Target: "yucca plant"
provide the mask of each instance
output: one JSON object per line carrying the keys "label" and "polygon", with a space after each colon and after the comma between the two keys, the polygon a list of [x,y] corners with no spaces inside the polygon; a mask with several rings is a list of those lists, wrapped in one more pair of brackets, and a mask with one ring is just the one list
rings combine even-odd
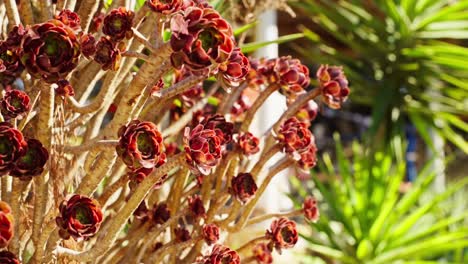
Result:
{"label": "yucca plant", "polygon": [[[399,190],[405,174],[405,167],[397,151],[378,152],[374,154],[364,153],[362,147],[355,142],[352,147],[353,157],[347,158],[338,138],[335,138],[337,143],[336,152],[336,164],[335,167],[329,155],[325,154],[318,170],[326,177],[325,183],[314,174],[309,185],[314,185],[317,191],[315,195],[319,201],[321,212],[319,221],[310,225],[312,234],[301,234],[308,242],[308,256],[317,256],[327,263],[370,263],[374,264],[403,263],[437,263],[437,259],[450,255],[450,263],[466,263],[467,259],[463,254],[468,245],[468,228],[463,223],[468,214],[468,210],[449,215],[447,211],[448,200],[454,197],[455,193],[464,195],[459,191],[468,183],[468,177],[449,187],[445,192],[438,194],[431,193],[431,188],[435,175],[429,166],[422,170],[417,180],[409,191],[403,194]],[[301,183],[296,182],[299,192],[305,196],[307,192]],[[401,148],[394,141],[391,147],[395,150]]]}
{"label": "yucca plant", "polygon": [[379,131],[384,132],[379,138],[391,139],[393,135],[401,133],[404,120],[409,118],[429,145],[433,144],[429,132],[429,127],[468,153],[468,145],[465,137],[468,127],[466,122],[468,97],[468,50],[467,46],[468,32],[468,0],[420,0],[400,0],[396,1],[380,0],[371,1],[363,0],[305,0],[292,2],[298,12],[311,18],[303,29],[310,43],[296,47],[299,52],[312,63],[326,63],[343,65],[355,90],[351,98],[353,103],[371,106],[372,110],[373,124],[370,132],[374,135]]}

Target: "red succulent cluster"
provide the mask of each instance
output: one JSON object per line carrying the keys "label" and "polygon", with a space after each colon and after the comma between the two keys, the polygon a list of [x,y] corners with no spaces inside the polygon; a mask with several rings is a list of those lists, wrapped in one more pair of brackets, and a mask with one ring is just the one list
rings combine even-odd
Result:
{"label": "red succulent cluster", "polygon": [[306,197],[303,203],[303,209],[304,215],[307,221],[315,222],[318,221],[320,215],[317,203],[317,200],[313,197],[310,196]]}
{"label": "red succulent cluster", "polygon": [[66,9],[64,10],[62,10],[59,14],[55,16],[55,18],[71,28],[72,29],[76,31],[81,31],[81,23],[80,25],[81,20],[78,14],[70,10]]}
{"label": "red succulent cluster", "polygon": [[60,20],[53,19],[43,23],[30,26],[23,38],[21,48],[19,54],[23,64],[31,75],[37,78],[41,78],[49,83],[54,83],[61,79],[63,79],[77,66],[80,53],[80,45],[73,29],[69,26]]}
{"label": "red succulent cluster", "polygon": [[109,36],[113,41],[117,42],[122,40],[125,38],[130,38],[133,32],[132,27],[134,16],[134,12],[127,9],[123,7],[119,7],[118,9],[113,9],[104,19],[104,24],[102,30],[104,34]]}
{"label": "red succulent cluster", "polygon": [[17,259],[16,255],[9,251],[3,250],[5,251],[0,251],[0,263],[5,264],[20,264],[19,260]]}
{"label": "red succulent cluster", "polygon": [[239,86],[240,82],[244,80],[250,70],[250,66],[248,58],[241,52],[240,48],[236,47],[232,52],[231,55],[227,61],[219,66],[219,74],[218,78],[223,86],[228,88],[231,87],[235,87]]}
{"label": "red succulent cluster", "polygon": [[96,53],[97,48],[96,44],[96,40],[94,36],[90,34],[85,34],[81,36],[80,41],[81,47],[81,51],[84,56],[89,59],[91,57]]}
{"label": "red succulent cluster", "polygon": [[14,163],[25,153],[27,147],[27,143],[24,138],[21,132],[15,128],[9,123],[5,122],[1,122],[0,125],[0,175],[6,174],[14,167]]}
{"label": "red succulent cluster", "polygon": [[[300,158],[298,162],[299,167],[302,169],[307,171],[312,168],[315,167],[317,160],[316,153],[317,149],[315,145],[314,139],[312,139],[313,143],[312,144],[306,152],[300,153]],[[312,138],[314,138],[313,136],[312,134]]]}
{"label": "red succulent cluster", "polygon": [[343,71],[342,67],[336,66],[321,65],[317,72],[317,78],[319,82],[319,86],[321,90],[323,102],[333,109],[340,109],[341,105],[347,98],[350,92],[348,85],[348,81]]}
{"label": "red succulent cluster", "polygon": [[144,121],[134,120],[127,125],[120,128],[118,133],[119,139],[119,143],[116,149],[119,156],[130,169],[135,170],[141,168],[153,168],[161,165],[165,162],[166,157],[163,151],[164,146],[163,143],[163,139],[161,134],[153,123]]}
{"label": "red succulent cluster", "polygon": [[1,112],[5,119],[15,118],[22,118],[31,108],[29,96],[25,92],[18,90],[10,90],[5,93],[4,97],[0,100]]}
{"label": "red succulent cluster", "polygon": [[68,80],[60,80],[56,83],[57,87],[56,89],[55,87],[55,91],[57,95],[65,97],[69,96],[73,96],[75,95],[74,90],[72,86]]}
{"label": "red succulent cluster", "polygon": [[170,42],[174,52],[170,58],[174,67],[179,68],[184,65],[191,71],[199,74],[203,74],[210,71],[209,67],[214,63],[221,64],[228,60],[234,48],[234,44],[232,30],[228,22],[222,18],[218,12],[211,8],[188,7],[183,14],[178,14],[173,17],[171,21],[171,28],[172,34]]}
{"label": "red succulent cluster", "polygon": [[174,229],[175,239],[175,241],[180,242],[184,242],[190,240],[191,238],[190,232],[185,228],[181,227],[179,227]]}
{"label": "red succulent cluster", "polygon": [[266,235],[271,241],[275,248],[281,253],[281,249],[285,249],[294,247],[298,240],[298,234],[295,222],[288,219],[282,216],[281,218],[274,220],[271,225],[269,230],[267,230]]}
{"label": "red succulent cluster", "polygon": [[222,143],[223,145],[228,143],[231,142],[233,133],[234,127],[233,123],[227,122],[224,116],[223,116],[219,114],[214,114],[216,115],[203,116],[200,121],[200,122],[204,127],[206,129],[211,129],[215,131],[218,136],[222,139]]}
{"label": "red succulent cluster", "polygon": [[207,224],[203,226],[202,231],[202,235],[206,243],[209,245],[216,243],[219,239],[219,227],[215,224]]}
{"label": "red succulent cluster", "polygon": [[14,221],[10,206],[6,203],[2,201],[0,201],[0,248],[6,247],[9,243],[14,234]]}
{"label": "red succulent cluster", "polygon": [[195,195],[188,198],[188,203],[190,212],[196,217],[194,218],[202,218],[206,217],[206,211],[201,198],[199,195]]}
{"label": "red succulent cluster", "polygon": [[189,166],[194,173],[200,173],[205,175],[209,174],[210,170],[218,164],[220,157],[221,159],[222,149],[223,137],[213,129],[205,128],[203,124],[199,124],[192,130],[187,127],[184,134],[184,147],[186,155],[186,160]]}
{"label": "red succulent cluster", "polygon": [[[120,64],[121,56],[121,52],[117,45],[111,41],[108,37],[101,37],[99,41],[96,44],[95,48],[94,61],[101,65],[103,70],[108,70],[110,69],[115,71],[119,68]],[[92,48],[90,44],[87,48],[91,53]]]}
{"label": "red succulent cluster", "polygon": [[223,245],[217,244],[213,247],[211,254],[204,257],[197,261],[197,263],[202,264],[240,264],[240,258],[237,252]]}
{"label": "red succulent cluster", "polygon": [[21,180],[30,180],[33,176],[37,176],[42,173],[47,162],[49,157],[49,154],[47,149],[43,147],[42,143],[36,139],[27,139],[27,145],[24,154],[19,157],[15,162],[9,174],[14,177],[17,177]]}
{"label": "red succulent cluster", "polygon": [[242,133],[238,138],[238,144],[244,155],[251,155],[255,154],[259,152],[259,139],[249,132],[245,132],[247,133]]}
{"label": "red succulent cluster", "polygon": [[253,177],[250,173],[240,173],[240,174],[233,178],[232,178],[231,182],[231,186],[233,194],[237,197],[237,199],[244,203],[246,203],[256,192],[258,188]]}
{"label": "red succulent cluster", "polygon": [[0,41],[0,83],[4,85],[10,84],[20,75],[24,68],[17,53],[17,47],[14,39],[9,37],[4,41]]}
{"label": "red succulent cluster", "polygon": [[95,235],[99,229],[103,219],[103,215],[100,207],[97,201],[88,197],[80,195],[72,195],[69,199],[62,202],[59,208],[60,214],[56,219],[56,223],[60,229],[59,233],[62,238],[67,239],[71,236],[75,241],[86,240]]}
{"label": "red succulent cluster", "polygon": [[166,222],[170,218],[171,214],[169,209],[166,203],[159,203],[153,207],[152,218],[154,223],[157,224],[162,224]]}
{"label": "red succulent cluster", "polygon": [[313,136],[311,132],[308,128],[306,123],[299,121],[296,117],[292,117],[285,121],[281,127],[278,134],[278,139],[282,142],[285,152],[293,154],[299,153],[300,154],[308,151],[312,145],[313,141]]}
{"label": "red succulent cluster", "polygon": [[255,245],[253,249],[253,256],[257,262],[257,263],[262,264],[268,264],[273,263],[272,248],[271,248],[265,243],[260,243],[256,245]]}
{"label": "red succulent cluster", "polygon": [[152,11],[166,15],[172,14],[180,10],[184,7],[184,0],[146,0],[146,5],[150,7]]}

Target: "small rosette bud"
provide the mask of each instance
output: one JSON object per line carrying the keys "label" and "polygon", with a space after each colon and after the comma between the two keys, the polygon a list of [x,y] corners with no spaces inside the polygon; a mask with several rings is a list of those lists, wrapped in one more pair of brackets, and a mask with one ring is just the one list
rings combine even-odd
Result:
{"label": "small rosette bud", "polygon": [[272,249],[265,243],[260,243],[256,245],[255,245],[252,251],[253,251],[253,256],[257,262],[257,263],[262,264],[268,264],[273,263]]}
{"label": "small rosette bud", "polygon": [[132,27],[134,15],[134,12],[127,9],[123,7],[120,7],[111,11],[104,19],[104,23],[103,27],[102,32],[110,37],[113,41],[117,42],[122,40],[125,38],[130,38],[132,35]]}
{"label": "small rosette bud", "polygon": [[97,201],[88,197],[80,195],[73,195],[69,199],[62,202],[59,208],[60,212],[59,216],[55,219],[57,224],[60,229],[59,233],[62,238],[68,239],[70,236],[77,241],[86,240],[95,235],[99,229],[103,219],[103,215],[100,207]]}
{"label": "small rosette bud", "polygon": [[255,154],[259,152],[259,139],[249,132],[248,132],[241,134],[238,139],[238,144],[244,155],[248,155],[247,156]]}
{"label": "small rosette bud", "polygon": [[0,175],[3,175],[7,173],[11,170],[15,163],[25,152],[27,147],[27,143],[24,138],[21,132],[13,127],[10,123],[5,122],[1,122],[0,125]]}
{"label": "small rosette bud", "polygon": [[224,88],[236,87],[245,79],[250,70],[250,66],[248,58],[241,52],[240,48],[234,48],[232,53],[227,62],[224,63],[219,66],[219,71],[218,78],[223,86]]}
{"label": "small rosette bud", "polygon": [[267,230],[266,235],[271,241],[276,249],[281,253],[281,249],[285,249],[294,247],[298,240],[298,234],[295,222],[288,219],[284,217],[274,220],[271,225],[269,230]]}
{"label": "small rosette bud", "polygon": [[101,39],[97,42],[96,46],[96,50],[94,56],[94,61],[100,64],[103,70],[107,70],[111,69],[111,70],[115,71],[119,68],[121,57],[121,53],[119,49],[115,45],[112,41],[105,37],[101,37]]}
{"label": "small rosette bud", "polygon": [[95,54],[97,50],[96,43],[97,42],[94,36],[90,34],[84,34],[86,35],[82,35],[80,39],[81,48],[81,52],[85,57],[89,59],[91,57]]}
{"label": "small rosette bud", "polygon": [[318,207],[317,200],[313,197],[310,196],[306,197],[303,203],[303,212],[305,217],[307,221],[316,222],[318,221],[320,215]]}
{"label": "small rosette bud", "polygon": [[49,156],[48,149],[44,148],[42,144],[39,140],[33,139],[28,139],[27,144],[26,151],[19,158],[15,163],[10,173],[11,176],[16,177],[22,180],[30,180],[32,177],[40,175],[43,172],[45,164],[47,163]]}
{"label": "small rosette bud", "polygon": [[195,195],[188,198],[188,203],[190,212],[193,214],[195,218],[202,218],[206,217],[206,211],[200,196],[199,195]]}
{"label": "small rosette bud", "polygon": [[223,245],[217,244],[213,246],[213,248],[210,255],[207,255],[199,259],[196,263],[205,264],[240,264],[240,258],[237,252]]}
{"label": "small rosette bud", "polygon": [[185,228],[175,228],[174,231],[175,237],[175,241],[179,242],[184,242],[190,240],[191,238],[190,232]]}
{"label": "small rosette bud", "polygon": [[81,31],[81,24],[80,26],[81,21],[79,15],[76,13],[67,9],[63,10],[59,13],[59,14],[55,16],[55,18],[71,28],[76,31]]}
{"label": "small rosette bud", "polygon": [[75,95],[74,90],[72,86],[68,80],[60,80],[56,83],[57,87],[55,89],[56,94],[63,97],[73,96]]}
{"label": "small rosette bud", "polygon": [[209,245],[216,243],[219,239],[219,227],[215,224],[207,224],[203,226],[202,231],[202,235],[206,243]]}
{"label": "small rosette bud", "polygon": [[152,11],[166,15],[172,14],[180,10],[183,6],[183,0],[146,0],[146,4]]}
{"label": "small rosette bud", "polygon": [[158,203],[153,209],[152,218],[154,223],[157,224],[162,224],[166,222],[170,218],[171,214],[169,209],[166,203]]}
{"label": "small rosette bud", "polygon": [[285,153],[291,153],[293,154],[306,152],[310,147],[313,141],[313,136],[311,132],[308,128],[306,123],[299,121],[296,117],[292,117],[285,121],[279,130],[277,138],[283,145]]}
{"label": "small rosette bud", "polygon": [[28,95],[24,92],[19,90],[10,90],[5,93],[4,97],[0,100],[1,111],[2,115],[6,118],[20,118],[24,117],[31,107],[30,103],[30,99]]}
{"label": "small rosette bud", "polygon": [[250,173],[241,173],[235,177],[231,180],[231,185],[232,191],[234,195],[237,199],[243,203],[245,203],[256,193],[257,189],[258,189],[256,184],[255,181]]}
{"label": "small rosette bud", "polygon": [[326,104],[331,108],[335,109],[339,109],[344,101],[346,100],[350,92],[348,85],[348,81],[343,71],[342,67],[336,66],[321,65],[317,72],[317,77],[322,94],[322,101]]}

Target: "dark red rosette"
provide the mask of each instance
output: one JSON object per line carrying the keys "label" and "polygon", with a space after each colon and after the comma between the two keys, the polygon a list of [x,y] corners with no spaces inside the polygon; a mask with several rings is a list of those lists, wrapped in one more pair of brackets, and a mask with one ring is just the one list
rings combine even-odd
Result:
{"label": "dark red rosette", "polygon": [[20,264],[19,260],[17,259],[16,255],[9,251],[3,250],[5,251],[0,251],[0,263],[5,264]]}
{"label": "dark red rosette", "polygon": [[201,123],[191,130],[187,127],[184,134],[184,147],[186,154],[186,160],[189,166],[194,173],[200,173],[205,175],[209,174],[210,170],[217,165],[221,157],[223,140],[215,130],[211,129],[206,129]]}
{"label": "dark red rosette", "polygon": [[307,221],[316,222],[318,221],[320,215],[318,207],[317,200],[313,197],[310,196],[306,197],[303,203],[303,210],[305,218]]}
{"label": "dark red rosette", "polygon": [[81,21],[79,15],[71,10],[66,9],[61,11],[60,12],[59,14],[55,16],[55,18],[71,28],[76,31],[81,31],[81,24],[80,26]]}
{"label": "dark red rosette", "polygon": [[56,83],[57,87],[55,89],[56,94],[60,96],[66,97],[75,95],[74,90],[72,86],[68,80],[60,80]]}
{"label": "dark red rosette", "polygon": [[201,198],[199,195],[194,195],[188,198],[188,204],[190,212],[194,215],[195,218],[202,218],[206,217],[206,211]]}
{"label": "dark red rosette", "polygon": [[265,243],[260,243],[256,245],[255,245],[253,249],[253,256],[257,262],[257,263],[262,264],[268,264],[273,263],[272,249]]}
{"label": "dark red rosette", "polygon": [[236,176],[237,177],[232,178],[231,183],[232,192],[237,198],[239,200],[243,203],[245,203],[256,193],[257,189],[258,189],[254,179],[250,173],[241,173]]}
{"label": "dark red rosette", "polygon": [[184,242],[190,240],[191,238],[190,232],[185,228],[179,227],[174,229],[175,239],[176,242]]}
{"label": "dark red rosette", "polygon": [[202,235],[206,243],[209,245],[216,243],[219,239],[219,227],[215,224],[205,224],[202,229]]}
{"label": "dark red rosette", "polygon": [[322,101],[326,104],[331,108],[336,109],[340,109],[341,105],[347,98],[350,92],[348,85],[348,81],[341,66],[335,66],[321,65],[317,72],[317,77],[322,94]]}
{"label": "dark red rosette", "polygon": [[110,37],[113,41],[117,42],[122,40],[125,38],[129,38],[133,35],[132,26],[135,13],[123,7],[119,7],[118,9],[113,9],[104,19],[104,23],[103,27],[102,32]]}
{"label": "dark red rosette", "polygon": [[218,78],[225,88],[236,87],[245,79],[250,70],[250,66],[248,58],[241,52],[240,48],[236,47],[231,54],[231,55],[227,61],[219,66],[219,71]]}
{"label": "dark red rosette", "polygon": [[133,170],[140,168],[154,168],[154,167],[162,164],[167,159],[162,149],[164,148],[162,136],[154,123],[144,121],[134,120],[127,125],[120,128],[118,133],[119,139],[119,144],[116,148],[118,155],[129,168]]}
{"label": "dark red rosette", "polygon": [[188,7],[183,14],[178,14],[173,17],[171,21],[171,28],[172,34],[170,42],[174,52],[171,57],[172,64],[176,68],[180,68],[183,64],[191,71],[197,74],[205,74],[210,71],[209,67],[214,63],[220,64],[226,62],[229,58],[234,48],[233,36],[231,26],[221,16],[218,12],[211,8]]}
{"label": "dark red rosette", "polygon": [[10,123],[6,122],[1,122],[0,125],[0,175],[3,175],[9,172],[9,170],[13,167],[15,162],[25,153],[27,147],[27,143],[24,138],[21,132],[13,127]]}
{"label": "dark red rosette", "polygon": [[300,159],[298,160],[298,164],[301,169],[307,171],[312,168],[315,167],[317,160],[316,153],[317,149],[315,145],[315,140],[313,134],[312,136],[312,143],[308,150],[304,152],[300,153]]}
{"label": "dark red rosette", "polygon": [[80,52],[80,46],[77,37],[72,29],[59,20],[54,19],[47,22],[35,25],[29,28],[23,39],[20,55],[21,61],[31,75],[37,78],[41,78],[49,83],[54,83],[61,79],[64,79],[77,65]]}
{"label": "dark red rosette", "polygon": [[162,224],[166,222],[171,217],[171,213],[166,203],[158,203],[153,209],[152,218],[154,223],[157,224]]}
{"label": "dark red rosette", "polygon": [[264,58],[260,59],[253,58],[249,58],[250,69],[246,77],[247,82],[249,83],[249,87],[251,87],[257,89],[262,85],[266,83],[266,79],[264,75],[261,73],[263,72],[262,68],[263,68],[266,61]]}
{"label": "dark red rosette", "polygon": [[96,42],[97,42],[94,36],[90,34],[85,34],[80,37],[81,50],[82,54],[88,59],[95,55],[95,54],[97,50]]}
{"label": "dark red rosette", "polygon": [[14,177],[18,177],[22,180],[30,180],[31,177],[40,175],[43,172],[45,164],[47,163],[49,157],[48,150],[44,148],[42,144],[39,140],[33,139],[28,139],[25,153],[15,162],[12,169],[9,174]]}
{"label": "dark red rosette", "polygon": [[26,33],[27,32],[25,28],[20,24],[13,27],[11,31],[8,34],[8,36],[6,40],[5,41],[7,45],[11,48],[14,48],[14,50],[18,49],[20,47],[23,37]]}
{"label": "dark red rosette", "polygon": [[60,229],[59,234],[64,239],[68,239],[70,236],[77,241],[87,240],[97,233],[103,220],[103,215],[100,207],[97,201],[85,196],[75,194],[68,199],[62,202],[59,208],[60,214],[56,219],[56,223]]}
{"label": "dark red rosette", "polygon": [[150,218],[149,214],[149,210],[147,206],[145,201],[143,200],[139,205],[135,211],[133,212],[133,216],[137,219],[141,221],[145,221],[149,219]]}
{"label": "dark red rosette", "polygon": [[103,21],[105,17],[105,13],[101,12],[96,12],[98,13],[95,13],[92,19],[92,21],[90,25],[89,32],[92,33],[98,32],[100,30],[103,23]]}
{"label": "dark red rosette", "polygon": [[97,42],[96,46],[96,50],[94,56],[95,61],[100,64],[103,70],[108,70],[110,69],[115,71],[120,67],[121,54],[120,50],[116,47],[112,41],[105,37],[101,37],[101,39]]}
{"label": "dark red rosette", "polygon": [[18,90],[10,90],[5,93],[4,97],[0,100],[1,112],[3,116],[7,119],[12,118],[20,118],[24,117],[31,108],[29,96],[25,92]]}
{"label": "dark red rosette", "polygon": [[316,117],[318,113],[318,107],[317,102],[316,104],[314,100],[310,100],[307,104],[307,105],[300,109],[296,115],[299,121],[306,123],[308,127],[310,126],[312,121],[315,120]]}
{"label": "dark red rosette", "polygon": [[274,220],[271,225],[269,230],[267,230],[266,235],[271,241],[276,249],[281,253],[281,249],[285,249],[294,247],[298,240],[298,233],[296,227],[296,223],[284,217]]}
{"label": "dark red rosette", "polygon": [[237,252],[223,245],[217,244],[213,246],[213,248],[210,255],[205,256],[198,260],[197,263],[204,264],[240,264],[240,258]]}
{"label": "dark red rosette", "polygon": [[166,15],[172,14],[178,11],[180,11],[183,6],[183,0],[146,0],[146,5],[151,8],[152,11]]}
{"label": "dark red rosette", "polygon": [[0,83],[6,86],[7,85],[13,83],[17,77],[19,77],[24,68],[18,56],[16,51],[16,47],[7,43],[7,41],[0,41]]}
{"label": "dark red rosette", "polygon": [[287,153],[302,153],[308,151],[311,146],[313,142],[313,136],[311,132],[308,128],[306,123],[299,121],[296,117],[292,117],[285,121],[281,127],[278,133],[277,137],[284,147],[284,151]]}
{"label": "dark red rosette", "polygon": [[14,221],[10,206],[6,203],[2,201],[0,201],[0,248],[6,247],[9,243],[14,234]]}
{"label": "dark red rosette", "polygon": [[247,156],[255,154],[259,152],[259,139],[249,132],[247,132],[241,134],[238,139],[238,144],[244,155],[248,155]]}
{"label": "dark red rosette", "polygon": [[200,121],[200,122],[204,127],[206,129],[211,129],[215,131],[222,140],[222,145],[229,143],[232,139],[232,138],[234,127],[233,123],[227,122],[225,118],[225,117],[219,114],[214,114],[216,115],[210,115],[208,116],[204,115]]}

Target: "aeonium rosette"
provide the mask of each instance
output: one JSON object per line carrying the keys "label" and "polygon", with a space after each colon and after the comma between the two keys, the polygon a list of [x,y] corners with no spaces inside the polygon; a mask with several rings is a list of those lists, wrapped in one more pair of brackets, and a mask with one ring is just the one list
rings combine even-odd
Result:
{"label": "aeonium rosette", "polygon": [[313,142],[313,136],[311,132],[308,128],[306,123],[299,121],[296,117],[292,117],[285,121],[281,127],[278,133],[277,137],[282,144],[285,152],[294,155],[303,153],[309,150]]}
{"label": "aeonium rosette", "polygon": [[348,85],[348,81],[343,71],[342,67],[336,66],[321,65],[317,72],[317,78],[319,82],[319,87],[321,90],[322,97],[322,101],[326,104],[331,108],[336,109],[340,109],[341,105],[347,98],[350,92]]}
{"label": "aeonium rosette", "polygon": [[75,241],[86,240],[95,235],[99,229],[103,219],[103,215],[100,207],[97,201],[88,197],[80,195],[72,195],[69,199],[62,202],[59,208],[60,213],[58,217],[56,217],[56,222],[59,228],[60,228],[59,233],[62,238],[67,239],[71,236]]}
{"label": "aeonium rosette", "polygon": [[298,233],[296,227],[296,223],[284,217],[280,217],[282,218],[277,219],[272,222],[269,230],[267,230],[266,235],[271,241],[274,247],[281,253],[281,249],[285,249],[294,247],[298,240]]}
{"label": "aeonium rosette", "polygon": [[219,244],[215,244],[210,254],[203,257],[197,260],[196,264],[240,264],[240,258],[237,252],[231,249],[226,246]]}
{"label": "aeonium rosette", "polygon": [[43,171],[49,157],[48,151],[42,144],[39,140],[33,139],[28,139],[25,153],[19,157],[17,161],[15,162],[11,171],[10,172],[10,176],[17,177],[22,180],[30,180],[31,177],[40,175]]}
{"label": "aeonium rosette", "polygon": [[223,19],[219,13],[211,8],[188,7],[183,14],[178,14],[173,17],[171,21],[171,26],[172,34],[170,42],[172,48],[174,52],[171,56],[171,60],[174,67],[179,68],[184,65],[191,71],[202,74],[208,73],[212,64],[220,64],[226,62],[229,58],[234,48],[233,34],[231,27],[227,21]]}
{"label": "aeonium rosette", "polygon": [[146,0],[146,4],[152,11],[166,15],[172,14],[180,10],[184,7],[184,0]]}
{"label": "aeonium rosette", "polygon": [[8,41],[0,41],[0,83],[4,85],[10,84],[20,75],[24,68],[15,50],[15,46],[8,44]]}
{"label": "aeonium rosette", "polygon": [[29,96],[25,92],[18,90],[10,90],[5,93],[4,97],[0,101],[1,112],[5,119],[16,118],[22,118],[31,108]]}
{"label": "aeonium rosette", "polygon": [[0,248],[7,247],[14,233],[14,221],[10,206],[6,203],[2,201],[0,201]]}
{"label": "aeonium rosette", "polygon": [[27,143],[24,138],[21,132],[15,128],[8,122],[1,122],[0,125],[0,175],[3,175],[7,173],[11,170],[15,162],[26,152]]}
{"label": "aeonium rosette", "polygon": [[34,25],[29,28],[23,38],[22,47],[20,54],[21,61],[31,75],[37,78],[41,78],[50,84],[64,78],[77,66],[80,53],[80,46],[77,37],[72,29],[61,21],[56,19],[52,19],[44,23]]}
{"label": "aeonium rosette", "polygon": [[164,145],[162,136],[154,123],[145,121],[133,120],[127,125],[120,128],[118,133],[119,137],[119,143],[116,149],[119,156],[128,167],[133,170],[141,168],[152,168],[165,162],[166,157],[163,151]]}
{"label": "aeonium rosette", "polygon": [[132,35],[132,27],[134,15],[134,12],[129,10],[121,6],[120,8],[112,10],[104,19],[104,23],[103,27],[102,32],[110,37],[113,41],[117,42],[122,40],[125,38],[130,38]]}
{"label": "aeonium rosette", "polygon": [[231,55],[227,61],[219,66],[219,70],[218,79],[225,88],[236,87],[245,79],[250,70],[249,59],[241,52],[240,48],[236,47],[231,54]]}

